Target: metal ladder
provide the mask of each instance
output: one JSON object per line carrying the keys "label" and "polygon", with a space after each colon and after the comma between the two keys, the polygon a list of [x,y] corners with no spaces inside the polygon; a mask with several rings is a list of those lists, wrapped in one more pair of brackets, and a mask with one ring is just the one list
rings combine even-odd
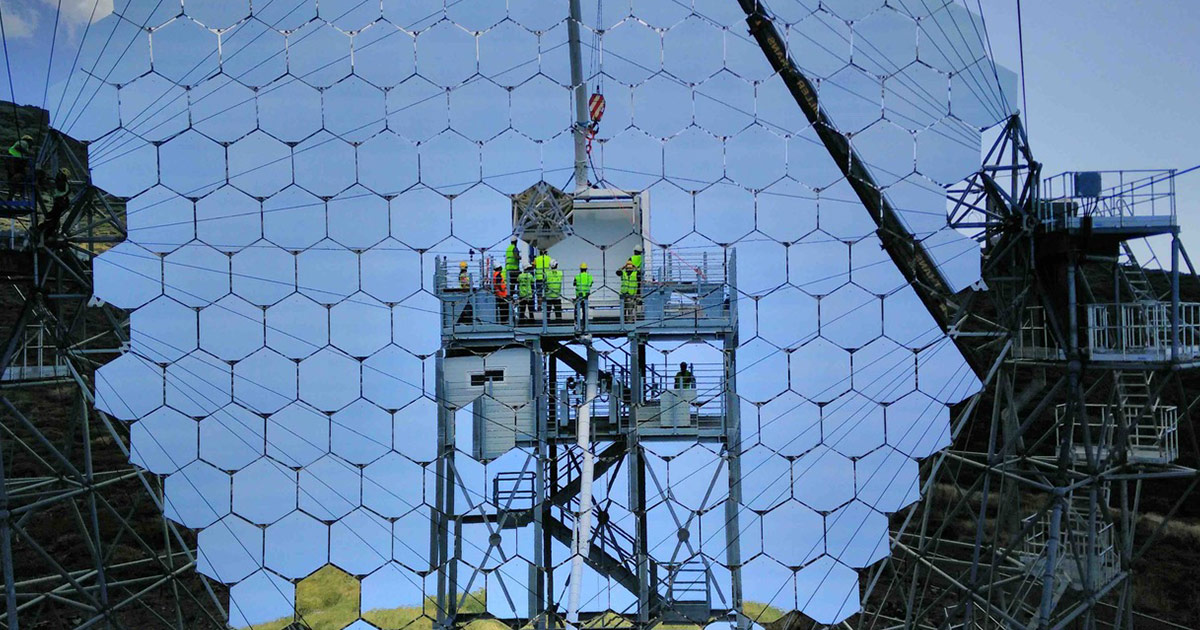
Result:
{"label": "metal ladder", "polygon": [[1118,267],[1126,288],[1135,302],[1154,302],[1158,301],[1151,283],[1143,268],[1137,260],[1128,242],[1122,240],[1121,244],[1126,262],[1119,263]]}

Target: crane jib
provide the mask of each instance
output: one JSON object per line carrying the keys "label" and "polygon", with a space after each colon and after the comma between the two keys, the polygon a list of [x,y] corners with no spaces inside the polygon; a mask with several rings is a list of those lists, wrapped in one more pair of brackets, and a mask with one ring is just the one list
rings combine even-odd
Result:
{"label": "crane jib", "polygon": [[798,68],[790,57],[784,41],[759,0],[739,0],[751,32],[773,68],[779,75],[875,223],[882,245],[944,332],[954,327],[953,291],[934,260],[906,226],[879,189],[865,164],[821,108],[814,85]]}

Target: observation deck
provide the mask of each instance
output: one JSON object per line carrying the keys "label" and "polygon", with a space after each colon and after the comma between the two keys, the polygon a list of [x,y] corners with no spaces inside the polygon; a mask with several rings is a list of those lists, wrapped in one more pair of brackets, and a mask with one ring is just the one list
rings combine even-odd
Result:
{"label": "observation deck", "polygon": [[1116,170],[1108,171],[1067,172],[1042,180],[1036,207],[1040,223],[1048,232],[1087,233],[1113,236],[1121,238],[1135,238],[1170,233],[1177,229],[1175,198],[1174,170]]}
{"label": "observation deck", "polygon": [[[508,300],[496,298],[491,278],[493,261],[503,260],[503,253],[437,257],[435,264],[435,291],[441,303],[441,327],[443,339],[459,343],[500,342],[537,336],[551,340],[566,340],[586,334],[596,337],[626,337],[634,333],[660,339],[686,339],[721,336],[733,332],[737,328],[736,289],[736,252],[731,249],[681,255],[664,248],[657,251],[657,261],[648,263],[635,308],[629,308],[613,283],[600,284],[598,274],[605,273],[616,276],[614,270],[593,270],[592,275],[597,278],[596,288],[586,301],[577,300],[573,286],[577,270],[571,261],[560,261],[564,268],[561,307],[561,316],[540,297],[535,295],[532,314],[523,315],[511,286]],[[469,287],[459,281],[459,261],[468,260]]]}

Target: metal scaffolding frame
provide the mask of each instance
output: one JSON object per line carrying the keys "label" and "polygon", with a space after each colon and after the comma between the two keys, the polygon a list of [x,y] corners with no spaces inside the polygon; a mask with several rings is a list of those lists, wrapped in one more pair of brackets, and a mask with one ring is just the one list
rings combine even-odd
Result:
{"label": "metal scaffolding frame", "polygon": [[[0,614],[0,627],[9,629],[49,627],[76,628],[224,628],[226,615],[214,589],[196,573],[195,539],[163,515],[163,481],[130,462],[129,427],[94,408],[92,375],[95,368],[120,355],[128,345],[128,313],[92,300],[92,258],[125,236],[123,216],[106,193],[91,186],[86,165],[78,161],[65,136],[46,128],[40,153],[28,170],[56,172],[62,162],[80,177],[71,183],[75,192],[58,234],[50,234],[42,224],[50,205],[36,186],[25,187],[24,196],[2,205],[16,234],[2,252],[9,304],[20,304],[19,316],[9,327],[0,366],[5,376],[0,401],[4,420],[0,425],[0,565],[3,571],[5,609]],[[65,406],[66,426],[39,408],[55,386],[67,392],[65,399],[50,402]]]}

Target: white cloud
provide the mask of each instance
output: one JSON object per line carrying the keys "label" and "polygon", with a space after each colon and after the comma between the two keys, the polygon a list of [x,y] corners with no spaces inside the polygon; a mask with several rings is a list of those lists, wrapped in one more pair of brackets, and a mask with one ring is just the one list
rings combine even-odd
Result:
{"label": "white cloud", "polygon": [[7,38],[27,38],[32,36],[37,26],[38,20],[37,11],[31,7],[16,6],[11,2],[0,0],[0,9],[2,13],[4,33]]}
{"label": "white cloud", "polygon": [[[113,0],[62,0],[61,20],[68,25],[82,25],[88,23],[88,21],[95,22],[107,16],[113,12]],[[58,0],[41,0],[45,4],[52,7],[58,7]]]}

